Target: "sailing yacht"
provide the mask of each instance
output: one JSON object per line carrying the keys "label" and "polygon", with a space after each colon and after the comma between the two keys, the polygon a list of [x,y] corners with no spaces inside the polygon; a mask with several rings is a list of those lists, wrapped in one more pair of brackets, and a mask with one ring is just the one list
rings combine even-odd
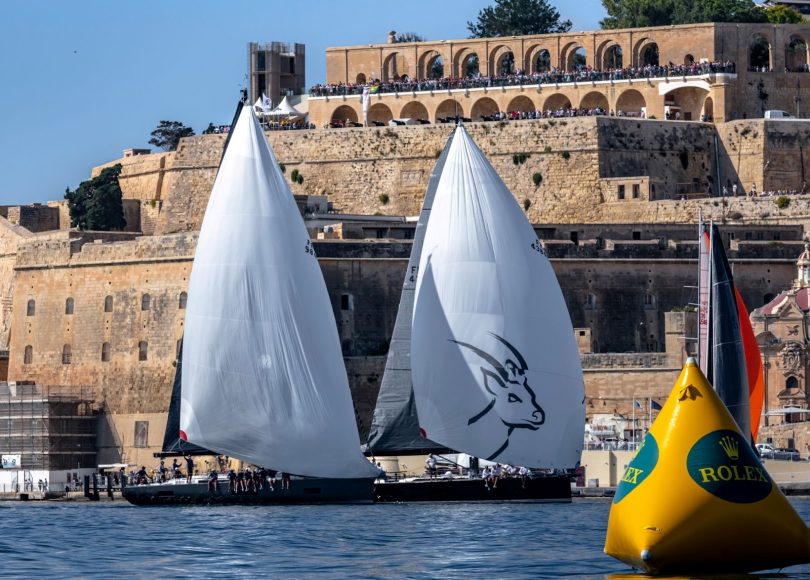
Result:
{"label": "sailing yacht", "polygon": [[243,107],[231,135],[210,197],[199,236],[189,287],[183,349],[180,394],[179,437],[182,441],[256,466],[299,476],[292,478],[288,489],[265,487],[255,494],[229,494],[222,479],[212,492],[205,483],[129,486],[123,495],[133,503],[356,503],[372,501],[373,481],[381,472],[363,456],[333,312],[311,242],[289,188],[251,107]]}
{"label": "sailing yacht", "polygon": [[[429,185],[417,230],[394,334],[367,450],[377,455],[447,450],[499,463],[530,468],[571,469],[578,465],[583,443],[584,421],[584,387],[581,367],[570,318],[559,285],[540,241],[514,198],[462,125],[455,130],[438,161]],[[377,484],[377,501],[509,499],[571,500],[568,476],[531,479],[528,486],[516,479],[501,480],[497,489],[489,489],[478,479],[434,480]]]}

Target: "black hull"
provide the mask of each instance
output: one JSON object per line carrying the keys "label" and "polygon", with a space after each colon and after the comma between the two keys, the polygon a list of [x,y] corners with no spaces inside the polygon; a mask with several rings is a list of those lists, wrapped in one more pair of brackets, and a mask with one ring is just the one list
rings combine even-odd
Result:
{"label": "black hull", "polygon": [[451,502],[506,501],[513,500],[570,503],[571,499],[570,479],[566,476],[559,477],[552,476],[548,477],[537,477],[527,480],[525,489],[519,478],[501,479],[493,489],[487,489],[482,479],[442,479],[405,482],[377,483],[375,487],[375,501],[380,503],[401,502]]}
{"label": "black hull", "polygon": [[373,479],[332,479],[310,478],[307,479],[293,479],[288,490],[281,490],[281,482],[277,481],[273,492],[267,487],[257,493],[232,494],[228,492],[228,482],[219,481],[217,492],[209,492],[207,483],[142,485],[125,487],[122,496],[132,504],[144,506],[157,505],[187,505],[191,504],[212,505],[259,505],[300,504],[369,504],[373,502]]}

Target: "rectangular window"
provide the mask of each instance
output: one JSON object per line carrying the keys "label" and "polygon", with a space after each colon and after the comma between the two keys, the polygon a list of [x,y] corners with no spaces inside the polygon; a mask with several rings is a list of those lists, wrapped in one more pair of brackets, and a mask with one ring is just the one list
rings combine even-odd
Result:
{"label": "rectangular window", "polygon": [[341,297],[341,310],[345,311],[349,310],[353,310],[353,298],[351,294],[342,294]]}
{"label": "rectangular window", "polygon": [[635,240],[641,240],[641,232],[639,231],[633,231],[632,234],[632,239]]}
{"label": "rectangular window", "polygon": [[640,184],[633,184],[632,187],[632,196],[635,200],[636,199],[640,197]]}
{"label": "rectangular window", "polygon": [[135,421],[134,428],[134,448],[144,448],[148,447],[148,437],[149,421]]}
{"label": "rectangular window", "polygon": [[625,186],[626,185],[622,184],[618,186],[618,199],[620,200],[624,200],[625,198]]}
{"label": "rectangular window", "polygon": [[257,74],[257,88],[259,95],[256,97],[261,96],[261,93],[266,92],[267,88],[266,81],[266,74]]}
{"label": "rectangular window", "polygon": [[774,241],[778,241],[781,240],[781,233],[776,231],[774,232],[773,233],[773,239]]}
{"label": "rectangular window", "polygon": [[257,51],[257,71],[266,71],[266,51]]}

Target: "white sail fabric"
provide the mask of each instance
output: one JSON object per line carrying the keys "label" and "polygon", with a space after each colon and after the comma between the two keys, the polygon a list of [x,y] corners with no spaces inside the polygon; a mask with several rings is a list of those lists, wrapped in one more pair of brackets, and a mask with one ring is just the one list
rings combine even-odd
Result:
{"label": "white sail fabric", "polygon": [[582,371],[570,317],[554,273],[539,241],[516,201],[463,127],[457,128],[440,181],[425,236],[416,289],[412,337],[412,377],[420,426],[425,437],[455,450],[493,461],[531,467],[571,468],[579,463],[584,433],[584,389]]}
{"label": "white sail fabric", "polygon": [[300,214],[251,107],[243,108],[220,166],[203,221],[191,275],[185,325],[180,427],[189,442],[260,466],[300,475],[341,478],[376,476],[379,470],[361,455],[359,436],[333,313],[321,271]]}

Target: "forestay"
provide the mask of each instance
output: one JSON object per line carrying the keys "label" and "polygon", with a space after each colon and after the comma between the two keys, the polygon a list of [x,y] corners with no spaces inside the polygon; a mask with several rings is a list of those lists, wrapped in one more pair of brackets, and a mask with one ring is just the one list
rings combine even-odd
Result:
{"label": "forestay", "polygon": [[462,126],[456,132],[438,187],[426,233],[417,282],[412,335],[412,376],[420,425],[426,437],[455,450],[498,462],[535,467],[571,468],[579,462],[584,434],[584,392],[582,370],[569,315],[555,275],[539,241],[516,201]]}
{"label": "forestay", "polygon": [[321,272],[300,214],[251,107],[244,107],[234,129],[211,194],[200,233],[190,281],[185,327],[180,428],[190,442],[256,465],[301,475],[342,478],[375,476],[379,471],[362,456],[352,403],[333,314]]}

